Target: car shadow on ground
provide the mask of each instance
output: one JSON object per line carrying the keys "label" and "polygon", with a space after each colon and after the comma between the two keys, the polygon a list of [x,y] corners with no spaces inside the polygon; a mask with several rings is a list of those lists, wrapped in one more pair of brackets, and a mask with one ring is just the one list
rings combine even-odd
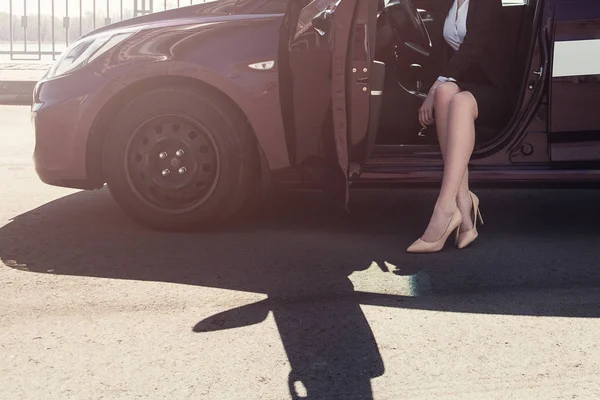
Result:
{"label": "car shadow on ground", "polygon": [[[369,190],[353,192],[352,215],[347,215],[332,208],[317,194],[300,192],[277,193],[254,214],[245,216],[214,232],[165,233],[148,230],[133,223],[117,208],[106,191],[83,192],[62,198],[16,217],[0,230],[0,258],[7,266],[39,273],[167,282],[268,294],[268,299],[203,319],[193,329],[199,333],[261,323],[271,311],[275,319],[292,369],[289,384],[292,398],[301,398],[304,390],[310,399],[372,398],[371,379],[384,373],[383,361],[361,305],[371,305],[454,312],[575,317],[600,317],[600,295],[567,301],[552,296],[531,298],[499,296],[493,301],[477,301],[447,294],[499,291],[505,289],[600,287],[600,271],[598,260],[600,192],[588,190],[572,191],[482,191],[480,195],[487,225],[482,230],[482,238],[467,250],[459,251],[449,246],[441,253],[428,255],[408,255],[403,250],[424,230],[436,193],[428,190]],[[396,276],[417,277],[412,295],[384,294],[356,290],[349,276],[367,269],[379,264],[383,280]]]}

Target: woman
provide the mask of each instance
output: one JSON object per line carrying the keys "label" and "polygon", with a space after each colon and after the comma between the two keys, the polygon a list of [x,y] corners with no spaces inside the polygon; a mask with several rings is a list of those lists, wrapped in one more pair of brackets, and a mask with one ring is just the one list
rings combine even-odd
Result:
{"label": "woman", "polygon": [[443,65],[442,72],[430,89],[427,97],[419,111],[420,124],[424,127],[436,123],[438,138],[444,162],[444,171],[441,189],[430,222],[423,235],[406,250],[412,253],[440,252],[451,233],[457,231],[456,245],[461,249],[472,243],[478,236],[476,220],[481,219],[478,197],[469,191],[468,166],[475,143],[475,121],[485,125],[500,125],[510,111],[510,101],[506,91],[510,78],[509,62],[502,55],[502,40],[498,18],[502,5],[501,0],[438,0],[439,9],[433,15],[438,16],[436,25],[432,31],[432,37],[436,54],[435,65]]}

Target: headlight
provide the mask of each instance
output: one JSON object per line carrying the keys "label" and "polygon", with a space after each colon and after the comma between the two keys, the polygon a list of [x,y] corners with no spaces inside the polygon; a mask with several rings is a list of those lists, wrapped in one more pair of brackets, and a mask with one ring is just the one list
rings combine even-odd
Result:
{"label": "headlight", "polygon": [[87,64],[128,38],[133,35],[136,31],[129,31],[127,32],[122,32],[106,34],[102,34],[85,38],[74,43],[65,50],[49,71],[47,77],[52,78],[71,72]]}

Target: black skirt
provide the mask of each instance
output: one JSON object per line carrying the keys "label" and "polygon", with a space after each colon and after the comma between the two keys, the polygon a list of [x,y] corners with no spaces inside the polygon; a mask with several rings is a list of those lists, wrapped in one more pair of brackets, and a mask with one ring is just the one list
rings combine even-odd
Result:
{"label": "black skirt", "polygon": [[460,80],[456,83],[462,90],[470,92],[474,97],[477,103],[478,111],[478,117],[476,121],[476,125],[494,128],[502,128],[510,116],[511,107],[511,103],[505,91],[501,88],[494,86],[489,80],[480,68],[472,68],[466,76],[469,78]]}

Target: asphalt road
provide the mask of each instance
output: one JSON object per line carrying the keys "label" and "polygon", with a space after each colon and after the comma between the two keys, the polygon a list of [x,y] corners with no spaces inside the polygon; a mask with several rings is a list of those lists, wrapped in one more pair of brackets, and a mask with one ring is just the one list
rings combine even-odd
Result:
{"label": "asphalt road", "polygon": [[134,224],[115,206],[106,190],[83,192],[45,186],[34,174],[31,157],[34,142],[27,107],[0,106],[0,399],[293,399],[598,399],[600,390],[600,190],[479,190],[486,222],[476,245],[462,252],[449,247],[437,255],[407,255],[403,251],[423,230],[436,195],[430,190],[383,189],[352,192],[352,216],[344,216],[329,208],[320,197],[309,193],[278,193],[255,213],[214,232],[164,233],[150,231]]}

